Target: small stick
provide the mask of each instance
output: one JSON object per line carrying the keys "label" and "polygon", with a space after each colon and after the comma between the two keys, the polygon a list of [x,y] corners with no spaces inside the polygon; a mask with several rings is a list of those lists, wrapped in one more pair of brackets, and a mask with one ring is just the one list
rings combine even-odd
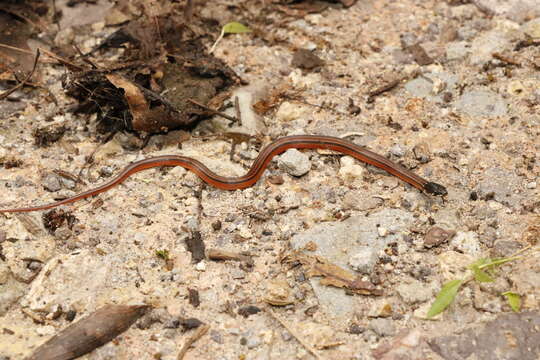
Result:
{"label": "small stick", "polygon": [[23,49],[16,47],[1,43],[0,42],[0,47],[1,47],[16,51],[31,55],[35,54],[33,52],[29,50]]}
{"label": "small stick", "polygon": [[79,176],[75,175],[63,170],[59,169],[54,169],[53,172],[58,175],[67,179],[71,180],[76,183],[80,183],[81,184],[86,185],[86,184]]}
{"label": "small stick", "polygon": [[277,315],[274,311],[270,309],[268,312],[269,312],[271,316],[279,322],[290,334],[295,337],[298,342],[307,350],[319,360],[323,360],[323,359],[313,347],[305,342],[297,332],[286,322]]}
{"label": "small stick", "polygon": [[521,64],[508,56],[504,55],[500,53],[493,53],[492,56],[494,58],[508,64],[517,66],[521,66]]}
{"label": "small stick", "polygon": [[52,58],[65,65],[70,66],[81,71],[86,69],[69,61],[55,54],[48,50],[43,48],[39,48],[38,50],[39,50],[48,56]]}
{"label": "small stick", "polygon": [[222,117],[231,121],[237,122],[240,121],[236,118],[223,113],[216,110],[210,108],[190,98],[186,100],[192,103],[216,115],[218,115]]}
{"label": "small stick", "polygon": [[329,106],[324,105],[323,101],[323,105],[320,105],[307,102],[299,97],[300,96],[291,96],[285,95],[281,97],[285,98],[283,99],[288,99],[294,101],[296,101],[303,104],[325,110],[331,111],[335,113],[345,115],[350,115],[346,113],[335,109]]}
{"label": "small stick", "polygon": [[40,53],[39,49],[38,49],[35,56],[33,67],[30,73],[19,83],[10,89],[0,94],[0,100],[2,100],[6,98],[11,94],[17,90],[25,85],[30,79],[33,75],[35,71],[40,55]]}
{"label": "small stick", "polygon": [[238,125],[241,126],[242,126],[241,113],[239,101],[238,96],[235,96],[235,107],[236,113],[238,120]]}
{"label": "small stick", "polygon": [[375,97],[381,94],[389,91],[396,87],[403,79],[404,78],[397,78],[389,82],[369,92],[367,102],[369,103],[373,102],[373,101]]}
{"label": "small stick", "polygon": [[186,341],[181,348],[178,354],[177,359],[178,360],[182,360],[187,352],[190,346],[194,343],[199,339],[209,330],[210,326],[206,324],[199,327],[197,329],[193,335],[189,338]]}
{"label": "small stick", "polygon": [[218,249],[208,249],[207,254],[209,260],[220,261],[233,260],[231,261],[254,262],[249,256],[235,252]]}

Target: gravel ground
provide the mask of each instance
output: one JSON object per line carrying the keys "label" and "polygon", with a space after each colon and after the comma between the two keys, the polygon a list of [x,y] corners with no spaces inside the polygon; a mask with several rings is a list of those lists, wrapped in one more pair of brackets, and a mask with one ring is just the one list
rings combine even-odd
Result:
{"label": "gravel ground", "polygon": [[[235,90],[241,101],[243,125],[235,130],[262,136],[262,141],[293,134],[353,135],[349,139],[400,163],[449,190],[445,199],[426,195],[378,169],[322,151],[290,151],[278,157],[256,186],[244,190],[222,191],[205,185],[193,174],[181,168],[154,169],[136,174],[119,186],[93,199],[62,207],[76,217],[75,225],[47,232],[40,212],[0,215],[0,359],[20,359],[71,322],[65,316],[75,312],[75,321],[106,304],[150,304],[155,308],[114,341],[83,357],[87,359],[176,359],[179,349],[194,331],[183,328],[179,319],[197,318],[211,328],[186,354],[185,359],[536,359],[540,357],[540,254],[537,243],[540,236],[540,7],[536,0],[425,1],[359,1],[349,9],[336,4],[321,12],[294,19],[279,13],[265,14],[268,21],[256,23],[260,2],[216,1],[196,8],[204,16],[224,23],[241,20],[258,31],[225,37],[213,52],[251,85]],[[180,130],[152,137],[143,151],[125,150],[135,135],[118,134],[101,147],[94,139],[95,118],[69,114],[59,110],[74,101],[64,96],[61,81],[65,68],[44,64],[41,77],[61,104],[50,104],[45,94],[14,93],[12,101],[0,103],[0,179],[2,207],[39,204],[98,185],[130,162],[150,156],[173,153],[194,157],[222,175],[241,176],[259,152],[253,146],[239,145],[231,162],[229,142],[217,139],[203,141],[195,136],[177,145],[186,134]],[[521,250],[523,256],[498,268],[490,283],[466,282],[447,311],[428,321],[425,314],[445,282],[470,276],[467,266],[479,259],[510,256]],[[377,290],[366,295],[321,283],[321,277],[311,277],[302,257],[320,257],[351,272]],[[247,254],[251,261],[193,261],[186,244],[199,232],[207,248]],[[279,103],[275,110],[260,118],[249,105],[281,88],[298,96]],[[46,148],[34,146],[33,130],[50,125],[65,125],[70,129],[60,141]],[[85,52],[111,31],[98,20],[77,37]],[[95,163],[82,173],[86,187],[54,174],[58,168],[77,174],[96,147]],[[217,131],[228,123],[216,117],[196,126],[193,135]],[[521,311],[515,314],[502,294],[509,291],[520,295]],[[189,289],[198,291],[200,305],[194,304]],[[167,250],[169,260],[156,256],[156,250]],[[312,54],[316,56],[315,67],[305,66]],[[395,86],[379,94],[373,93],[391,83]],[[299,48],[309,50],[303,58],[295,54]],[[282,176],[283,184],[275,184],[274,176]],[[19,161],[21,166],[8,168],[11,161]]]}

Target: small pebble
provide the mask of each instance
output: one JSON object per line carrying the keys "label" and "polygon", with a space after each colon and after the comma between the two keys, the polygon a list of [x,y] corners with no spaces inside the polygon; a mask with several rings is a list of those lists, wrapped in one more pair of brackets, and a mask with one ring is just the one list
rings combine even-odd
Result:
{"label": "small pebble", "polygon": [[279,168],[293,176],[299,177],[307,173],[311,168],[311,163],[307,155],[295,149],[289,149],[282,155],[278,159],[278,164]]}
{"label": "small pebble", "polygon": [[58,191],[62,188],[61,183],[57,176],[53,174],[48,174],[43,181],[43,186],[46,190],[50,192],[54,192]]}

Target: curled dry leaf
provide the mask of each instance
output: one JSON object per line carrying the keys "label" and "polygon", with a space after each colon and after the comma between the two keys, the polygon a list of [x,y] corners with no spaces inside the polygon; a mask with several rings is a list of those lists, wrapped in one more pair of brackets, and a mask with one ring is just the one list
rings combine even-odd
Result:
{"label": "curled dry leaf", "polygon": [[325,259],[319,256],[308,255],[300,252],[297,252],[284,259],[286,262],[293,263],[300,263],[303,265],[308,267],[307,276],[310,277],[323,277],[319,282],[323,285],[332,286],[346,289],[356,294],[382,296],[382,290],[378,289],[371,283],[367,281],[363,281],[356,275],[352,272],[329,262]]}
{"label": "curled dry leaf", "polygon": [[267,294],[264,301],[272,305],[277,306],[285,306],[294,303],[294,298],[291,293],[291,289],[288,283],[284,280],[273,280],[268,283],[267,288]]}
{"label": "curled dry leaf", "polygon": [[97,348],[107,343],[126,330],[148,309],[147,305],[128,306],[122,305],[106,305],[88,316],[69,326],[40,346],[25,360],[63,360],[74,359],[92,351]]}
{"label": "curled dry leaf", "polygon": [[[133,130],[151,133],[167,131],[170,129],[178,127],[177,109],[164,98],[156,99],[151,98],[159,96],[137,85],[126,78],[116,74],[107,74],[106,78],[116,87],[124,90],[124,96],[128,105],[133,118],[131,123]],[[156,106],[150,106],[146,96],[150,96],[150,100],[158,100],[163,104]]]}

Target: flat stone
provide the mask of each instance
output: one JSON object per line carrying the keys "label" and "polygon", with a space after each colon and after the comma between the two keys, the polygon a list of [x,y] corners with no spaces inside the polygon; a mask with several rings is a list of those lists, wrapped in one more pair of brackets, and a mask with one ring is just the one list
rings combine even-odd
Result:
{"label": "flat stone", "polygon": [[[132,302],[138,299],[142,301],[140,290],[135,288],[134,282],[128,280],[127,269],[122,265],[125,261],[125,257],[112,254],[104,256],[97,256],[89,250],[83,250],[75,254],[66,254],[55,257],[48,261],[40,273],[32,283],[28,292],[20,304],[27,307],[32,311],[47,313],[51,312],[57,305],[61,305],[63,309],[74,309],[78,311],[91,307],[102,305],[101,301],[107,299],[107,302]],[[115,283],[122,286],[110,286]],[[88,274],[88,276],[81,276],[81,274]]]}
{"label": "flat stone", "polygon": [[470,255],[473,257],[479,256],[481,252],[480,244],[478,236],[476,233],[471,231],[467,232],[459,231],[455,235],[450,242],[454,249],[462,253]]}
{"label": "flat stone", "polygon": [[[350,270],[349,264],[350,254],[359,253],[367,247],[371,247],[374,253],[380,252],[388,243],[398,241],[406,230],[413,220],[412,213],[398,209],[384,209],[369,216],[355,216],[340,222],[329,222],[320,224],[300,234],[295,235],[291,241],[293,248],[302,249],[310,240],[318,246],[314,254],[322,257],[337,265]],[[355,297],[344,295],[344,290],[320,285],[318,278],[312,278],[310,281],[323,311],[330,315],[348,319],[355,313]],[[389,232],[387,236],[380,238],[377,228],[380,226],[387,228]]]}
{"label": "flat stone", "polygon": [[522,25],[522,31],[526,33],[528,35],[533,38],[540,38],[540,18],[536,18],[536,19],[531,20],[526,23]]}
{"label": "flat stone", "polygon": [[370,274],[373,270],[379,258],[378,253],[373,248],[369,246],[365,246],[359,250],[351,256],[348,262],[351,267],[355,270],[364,274]]}
{"label": "flat stone", "polygon": [[376,318],[370,321],[370,328],[378,335],[382,337],[387,336],[392,336],[396,334],[396,329],[393,320],[384,318]]}
{"label": "flat stone", "polygon": [[465,93],[456,101],[455,105],[457,110],[470,116],[479,116],[492,117],[503,116],[507,114],[507,105],[502,96],[489,90],[473,90]]}
{"label": "flat stone", "polygon": [[311,163],[307,155],[295,149],[289,149],[283,154],[278,158],[278,164],[279,168],[291,175],[298,177],[303,175],[307,173],[311,168]]}
{"label": "flat stone", "polygon": [[457,335],[435,337],[428,342],[432,350],[446,360],[463,360],[467,359],[488,360],[537,360],[540,353],[540,314],[536,312],[501,314],[494,320],[489,322],[481,329],[476,327],[464,331]]}
{"label": "flat stone", "polygon": [[538,0],[478,0],[478,4],[492,14],[501,15],[513,21],[520,22],[526,21],[526,20],[540,16],[540,7],[538,4]]}
{"label": "flat stone", "polygon": [[427,284],[421,282],[416,280],[414,280],[407,284],[404,283],[397,286],[396,289],[397,292],[403,300],[408,304],[412,304],[424,302],[429,300],[433,298],[433,288]]}
{"label": "flat stone", "polygon": [[477,37],[472,41],[470,62],[474,65],[481,65],[492,60],[492,54],[496,52],[503,52],[509,49],[510,45],[510,41],[507,35],[499,30],[492,30]]}
{"label": "flat stone", "polygon": [[446,59],[450,61],[455,60],[461,59],[469,55],[471,51],[469,42],[464,41],[461,41],[457,42],[452,42],[447,45],[446,52]]}
{"label": "flat stone", "polygon": [[[0,287],[0,316],[3,316],[11,307],[17,303],[18,299],[24,295],[27,286],[23,283],[16,281],[11,275],[6,280]],[[7,268],[7,266],[4,267]]]}
{"label": "flat stone", "polygon": [[[495,168],[490,168],[482,173],[482,178],[474,190],[476,191],[479,197],[484,200],[492,199],[502,204],[514,207],[519,206],[523,200],[522,195],[515,193],[512,189],[521,188],[522,180],[512,171],[511,171],[499,167]],[[504,179],[504,181],[500,181],[500,179]]]}

